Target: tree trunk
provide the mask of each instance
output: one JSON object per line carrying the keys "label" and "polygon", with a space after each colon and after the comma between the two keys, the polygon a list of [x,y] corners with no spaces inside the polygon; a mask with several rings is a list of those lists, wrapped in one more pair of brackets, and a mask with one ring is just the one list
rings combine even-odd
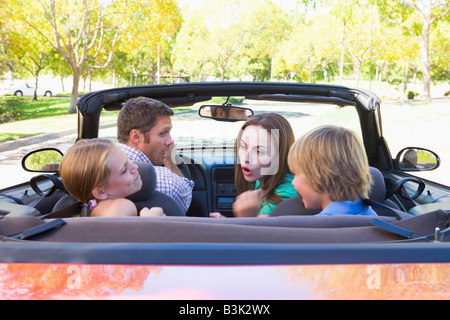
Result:
{"label": "tree trunk", "polygon": [[64,79],[62,75],[60,75],[61,86],[63,94],[65,92],[64,83]]}
{"label": "tree trunk", "polygon": [[408,57],[405,68],[404,81],[403,94],[405,94],[407,90],[409,78],[409,61],[410,61],[409,57]]}
{"label": "tree trunk", "polygon": [[359,88],[360,68],[361,70],[361,61],[360,63],[359,61],[355,63],[355,68],[356,84],[356,88]]}
{"label": "tree trunk", "polygon": [[73,81],[71,97],[70,104],[68,111],[69,114],[72,114],[77,112],[76,105],[76,103],[78,99],[79,83],[81,71],[79,70],[73,70]]}
{"label": "tree trunk", "polygon": [[38,77],[39,76],[35,75],[35,83],[33,97],[32,101],[37,101],[37,95],[38,81]]}
{"label": "tree trunk", "polygon": [[225,79],[225,67],[220,64],[220,63],[219,61],[219,65],[220,77],[221,81],[224,81]]}
{"label": "tree trunk", "polygon": [[429,56],[429,25],[424,22],[421,38],[420,37],[421,49],[422,68],[423,78],[423,96],[425,102],[431,102],[431,94],[430,90],[431,82],[431,77],[430,72],[431,66]]}
{"label": "tree trunk", "polygon": [[343,29],[341,43],[341,50],[339,66],[339,84],[342,84],[343,78],[344,62],[345,52],[345,48],[346,30],[346,23],[344,20],[343,25]]}

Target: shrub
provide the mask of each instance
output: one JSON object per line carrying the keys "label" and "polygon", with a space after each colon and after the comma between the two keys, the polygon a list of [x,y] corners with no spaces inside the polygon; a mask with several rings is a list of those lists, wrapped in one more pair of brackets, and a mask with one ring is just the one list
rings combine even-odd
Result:
{"label": "shrub", "polygon": [[16,119],[20,114],[18,110],[18,107],[20,103],[17,98],[11,97],[6,97],[4,98],[0,98],[0,123],[10,122],[11,121],[15,121]]}
{"label": "shrub", "polygon": [[412,91],[408,90],[407,93],[407,99],[414,99],[415,93]]}

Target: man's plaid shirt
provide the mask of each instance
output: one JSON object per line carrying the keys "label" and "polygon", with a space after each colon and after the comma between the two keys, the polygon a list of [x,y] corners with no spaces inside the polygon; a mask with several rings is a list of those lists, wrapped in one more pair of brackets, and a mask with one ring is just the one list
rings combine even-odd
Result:
{"label": "man's plaid shirt", "polygon": [[[188,178],[181,177],[171,171],[167,168],[162,166],[154,166],[157,181],[155,190],[166,194],[175,200],[186,213],[192,200],[192,191],[194,184],[194,182],[187,179]],[[145,162],[152,163],[147,156],[139,150],[131,146],[125,144],[117,143],[126,153],[131,161],[136,162]]]}

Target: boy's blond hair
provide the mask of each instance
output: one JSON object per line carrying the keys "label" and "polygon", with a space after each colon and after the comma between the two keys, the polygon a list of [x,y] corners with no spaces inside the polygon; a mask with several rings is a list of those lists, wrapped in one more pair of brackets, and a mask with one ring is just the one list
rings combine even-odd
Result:
{"label": "boy's blond hair", "polygon": [[104,139],[93,139],[89,140],[81,140],[74,145],[70,147],[63,157],[59,168],[62,181],[67,191],[83,203],[85,203],[94,198],[92,194],[92,190],[97,187],[102,187],[107,184],[110,173],[110,169],[107,164],[107,160],[114,149],[115,145],[112,141]]}
{"label": "boy's blond hair", "polygon": [[334,126],[321,126],[310,131],[303,136],[294,143],[291,148],[288,157],[288,164],[291,171],[295,174],[301,175],[313,190],[320,193],[326,193],[332,201],[343,201],[348,200],[355,201],[361,198],[367,198],[371,187],[371,179],[367,157],[363,146],[360,140],[355,133],[345,128]]}

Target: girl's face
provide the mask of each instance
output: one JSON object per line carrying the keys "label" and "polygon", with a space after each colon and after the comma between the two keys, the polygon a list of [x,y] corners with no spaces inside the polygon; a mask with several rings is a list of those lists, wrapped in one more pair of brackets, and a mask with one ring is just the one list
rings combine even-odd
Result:
{"label": "girl's face", "polygon": [[124,151],[119,146],[114,146],[114,150],[111,154],[107,163],[111,171],[107,184],[102,190],[107,194],[108,198],[122,198],[135,193],[141,189],[142,185],[142,181],[138,171],[138,166],[130,161]]}
{"label": "girl's face", "polygon": [[260,179],[266,175],[272,175],[277,172],[273,170],[278,170],[278,153],[277,142],[273,140],[270,131],[258,125],[250,125],[244,129],[241,138],[238,149],[239,164],[241,165],[243,175],[246,181],[253,182]]}
{"label": "girl's face", "polygon": [[301,174],[295,174],[293,179],[292,184],[296,190],[302,197],[305,208],[310,209],[323,209],[331,202],[326,194],[314,191],[309,185]]}

